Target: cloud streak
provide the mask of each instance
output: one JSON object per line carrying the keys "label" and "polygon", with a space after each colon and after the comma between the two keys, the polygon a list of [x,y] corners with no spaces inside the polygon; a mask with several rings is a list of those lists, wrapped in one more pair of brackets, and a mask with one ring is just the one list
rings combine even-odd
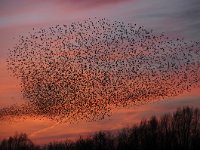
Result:
{"label": "cloud streak", "polygon": [[135,0],[114,0],[106,0],[108,1],[102,0],[85,0],[81,1],[77,0],[74,1],[70,0],[60,0],[56,1],[52,0],[48,1],[47,0],[43,1],[35,0],[37,1],[31,0],[30,1],[22,0],[16,1],[12,0],[4,1],[4,0],[0,2],[0,29],[9,28],[15,26],[19,26],[30,25],[35,26],[41,23],[45,24],[51,22],[67,20],[67,21],[76,19],[77,18],[81,19],[83,14],[87,14],[89,10],[90,11],[95,9],[95,12],[99,12],[103,8],[101,7],[107,6],[111,8],[116,5],[121,4],[131,3]]}

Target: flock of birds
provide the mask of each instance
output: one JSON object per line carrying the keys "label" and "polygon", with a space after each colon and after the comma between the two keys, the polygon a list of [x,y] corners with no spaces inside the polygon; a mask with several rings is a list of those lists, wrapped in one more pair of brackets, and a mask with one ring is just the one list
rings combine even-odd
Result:
{"label": "flock of birds", "polygon": [[111,114],[112,110],[116,108],[144,104],[157,100],[161,100],[172,96],[176,96],[195,87],[200,87],[200,42],[188,41],[181,39],[170,38],[164,34],[156,34],[151,30],[147,30],[143,27],[118,21],[112,21],[104,18],[102,19],[90,19],[78,22],[74,22],[68,25],[59,25],[48,28],[34,29],[26,35],[20,37],[18,42],[10,51],[8,61],[8,69],[12,72],[14,76],[21,80],[22,93],[26,102],[21,105],[14,105],[0,109],[0,119],[19,117],[31,117],[49,118],[53,120],[62,121],[97,120]]}

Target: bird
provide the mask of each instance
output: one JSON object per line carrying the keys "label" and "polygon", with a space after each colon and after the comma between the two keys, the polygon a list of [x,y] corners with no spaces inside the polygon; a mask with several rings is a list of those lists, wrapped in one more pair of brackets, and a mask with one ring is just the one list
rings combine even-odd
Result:
{"label": "bird", "polygon": [[5,108],[0,108],[0,120],[5,118],[20,117],[26,118],[28,116],[52,119],[61,122],[75,122],[81,120],[85,120],[89,121],[94,120],[103,119],[111,114],[113,108],[128,107],[126,106],[144,104],[157,100],[179,95],[186,91],[190,91],[194,87],[200,86],[200,62],[198,58],[200,57],[200,43],[195,41],[187,42],[180,38],[173,39],[167,36],[163,33],[158,34],[154,32],[136,24],[126,23],[122,21],[115,21],[104,18],[91,18],[86,20],[76,22],[66,25],[58,25],[47,28],[34,29],[27,34],[19,37],[19,41],[13,48],[9,49],[9,55],[7,61],[8,68],[21,82],[22,91],[21,91],[26,102],[20,106],[15,105]]}

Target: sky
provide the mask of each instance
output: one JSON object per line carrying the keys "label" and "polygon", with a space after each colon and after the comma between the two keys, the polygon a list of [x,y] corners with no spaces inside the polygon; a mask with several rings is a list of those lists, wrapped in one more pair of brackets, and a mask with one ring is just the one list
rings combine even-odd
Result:
{"label": "sky", "polygon": [[[23,103],[23,99],[20,87],[20,82],[7,71],[6,59],[8,55],[8,49],[13,47],[20,35],[25,34],[34,28],[47,27],[53,26],[59,24],[69,24],[73,22],[95,17],[102,18],[104,17],[113,20],[117,20],[140,25],[157,33],[164,32],[171,37],[184,37],[186,41],[197,40],[195,41],[200,41],[200,1],[198,0],[143,0],[56,0],[58,1],[50,0],[0,0],[0,107],[3,107],[18,103]],[[146,118],[152,115],[160,115],[166,112],[172,112],[178,107],[188,105],[196,107],[200,107],[200,89],[196,88],[187,93],[174,97],[167,98],[161,101],[139,106],[131,106],[127,108],[120,109],[113,112],[112,116],[100,121],[86,122],[80,122],[71,124],[65,123],[61,124],[47,119],[36,119],[30,118],[22,121],[10,122],[6,121],[0,122],[0,139],[10,136],[17,132],[25,132],[37,143],[45,143],[54,140],[62,140],[68,138],[76,138],[80,135],[84,135],[101,130],[114,130],[129,126],[140,121],[141,119]]]}

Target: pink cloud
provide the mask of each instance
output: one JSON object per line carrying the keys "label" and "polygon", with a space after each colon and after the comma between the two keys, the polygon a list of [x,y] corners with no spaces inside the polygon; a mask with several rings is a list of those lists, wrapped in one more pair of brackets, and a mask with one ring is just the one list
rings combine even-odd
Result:
{"label": "pink cloud", "polygon": [[[112,5],[122,2],[131,1],[133,0],[69,0],[72,5],[78,5],[85,8],[96,7],[98,7],[104,5],[108,5],[112,4]],[[62,2],[67,2],[69,1],[62,0]]]}
{"label": "pink cloud", "polygon": [[[0,4],[0,27],[16,26],[20,25],[29,24],[27,25],[33,24],[31,25],[37,24],[42,22],[44,23],[50,21],[54,21],[58,22],[58,20],[66,20],[66,18],[71,18],[73,21],[76,17],[81,18],[82,18],[83,14],[88,15],[87,11],[89,11],[95,8],[95,12],[102,10],[102,6],[108,6],[112,7],[117,4],[122,3],[130,2],[136,0],[60,0],[56,1],[50,0],[51,1],[43,0],[45,1],[33,0],[28,1],[24,0],[15,1],[13,0],[9,0],[7,1],[1,1]],[[91,13],[90,16],[92,15]]]}

